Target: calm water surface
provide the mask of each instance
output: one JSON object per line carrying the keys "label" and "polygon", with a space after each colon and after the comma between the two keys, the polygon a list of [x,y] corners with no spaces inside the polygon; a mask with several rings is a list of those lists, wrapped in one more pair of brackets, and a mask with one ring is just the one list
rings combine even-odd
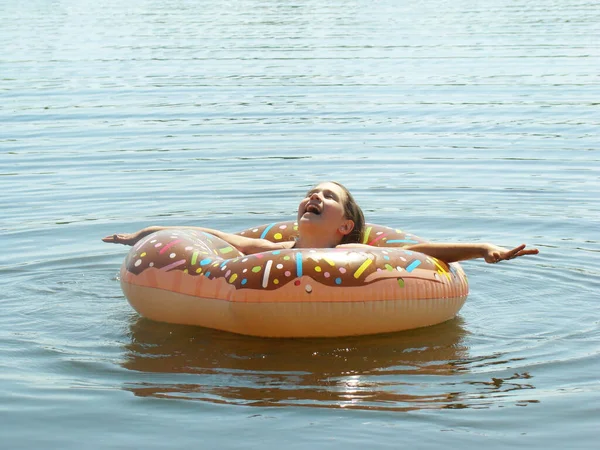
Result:
{"label": "calm water surface", "polygon": [[[0,3],[0,242],[0,438],[4,448],[128,448],[282,448],[429,448],[596,448],[600,421],[600,254],[600,154],[598,148],[600,81],[600,8],[595,1],[305,1],[6,1]],[[101,243],[100,237],[149,225],[203,225],[232,231],[293,216],[302,193],[316,181],[337,179],[350,187],[372,222],[398,226],[432,240],[489,241],[509,246],[525,242],[541,249],[541,255],[492,266],[476,260],[464,264],[472,284],[470,297],[457,318],[439,326],[390,335],[321,340],[268,340],[143,320],[130,309],[116,279],[127,248]]]}

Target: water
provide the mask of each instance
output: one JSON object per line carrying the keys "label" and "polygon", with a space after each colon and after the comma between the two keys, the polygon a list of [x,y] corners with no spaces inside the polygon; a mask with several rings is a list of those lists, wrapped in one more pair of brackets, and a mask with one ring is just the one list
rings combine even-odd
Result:
{"label": "water", "polygon": [[[600,8],[595,1],[420,2],[368,1],[105,1],[5,1],[0,4],[0,123],[0,271],[2,282],[0,324],[0,437],[5,448],[113,448],[185,448],[202,442],[206,448],[309,448],[395,448],[399,446],[475,448],[596,448],[600,393],[599,216],[600,176],[598,130]],[[149,225],[203,225],[233,231],[293,216],[301,194],[314,183],[331,178],[347,184],[372,222],[398,226],[432,240],[529,244],[541,249],[540,256],[494,265],[473,261],[465,263],[472,294],[457,319],[435,327],[390,335],[323,340],[267,340],[147,321],[137,316],[124,300],[116,275],[127,248],[101,243],[100,237]]]}

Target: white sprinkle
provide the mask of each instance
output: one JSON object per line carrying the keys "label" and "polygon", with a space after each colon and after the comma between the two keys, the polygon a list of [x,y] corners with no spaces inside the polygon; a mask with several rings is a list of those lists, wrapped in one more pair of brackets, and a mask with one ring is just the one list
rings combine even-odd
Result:
{"label": "white sprinkle", "polygon": [[263,276],[263,278],[262,287],[265,288],[267,287],[271,268],[273,262],[272,260],[268,260],[265,266],[265,270]]}

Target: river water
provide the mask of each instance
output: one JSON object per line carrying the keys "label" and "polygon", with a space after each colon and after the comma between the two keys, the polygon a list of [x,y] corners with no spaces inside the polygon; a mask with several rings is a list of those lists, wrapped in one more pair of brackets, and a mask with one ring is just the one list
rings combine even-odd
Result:
{"label": "river water", "polygon": [[[88,1],[5,1],[0,4],[0,242],[0,439],[5,448],[214,448],[435,448],[597,448],[600,394],[600,244],[600,154],[598,145],[600,82],[600,7],[596,1],[538,0],[396,2],[392,0]],[[133,231],[147,225],[200,225],[232,231],[293,217],[302,194],[317,181],[334,179],[349,186],[371,222],[399,227],[434,241],[492,242],[507,246],[525,243],[541,249],[539,255],[492,266],[478,260],[464,263],[472,292],[457,318],[438,326],[388,335],[332,339],[284,340],[251,338],[205,329],[156,323],[140,318],[128,305],[118,283],[118,269],[128,249],[99,241],[108,233]]]}

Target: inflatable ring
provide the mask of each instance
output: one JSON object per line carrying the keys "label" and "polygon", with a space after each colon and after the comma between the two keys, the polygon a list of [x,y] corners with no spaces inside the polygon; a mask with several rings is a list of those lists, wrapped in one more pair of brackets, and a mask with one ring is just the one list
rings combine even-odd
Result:
{"label": "inflatable ring", "polygon": [[[291,249],[244,255],[224,241],[210,234],[185,228],[164,230],[145,237],[132,248],[122,266],[120,274],[121,286],[131,306],[144,317],[158,321],[207,327],[242,334],[267,337],[326,337],[386,333],[438,324],[454,317],[465,302],[468,292],[467,278],[458,263],[449,264],[420,253],[404,250],[402,246],[424,241],[417,237],[389,227],[367,224],[363,242],[374,248]],[[297,224],[293,222],[280,222],[242,231],[240,235],[267,239],[275,242],[292,240],[297,233]]]}

